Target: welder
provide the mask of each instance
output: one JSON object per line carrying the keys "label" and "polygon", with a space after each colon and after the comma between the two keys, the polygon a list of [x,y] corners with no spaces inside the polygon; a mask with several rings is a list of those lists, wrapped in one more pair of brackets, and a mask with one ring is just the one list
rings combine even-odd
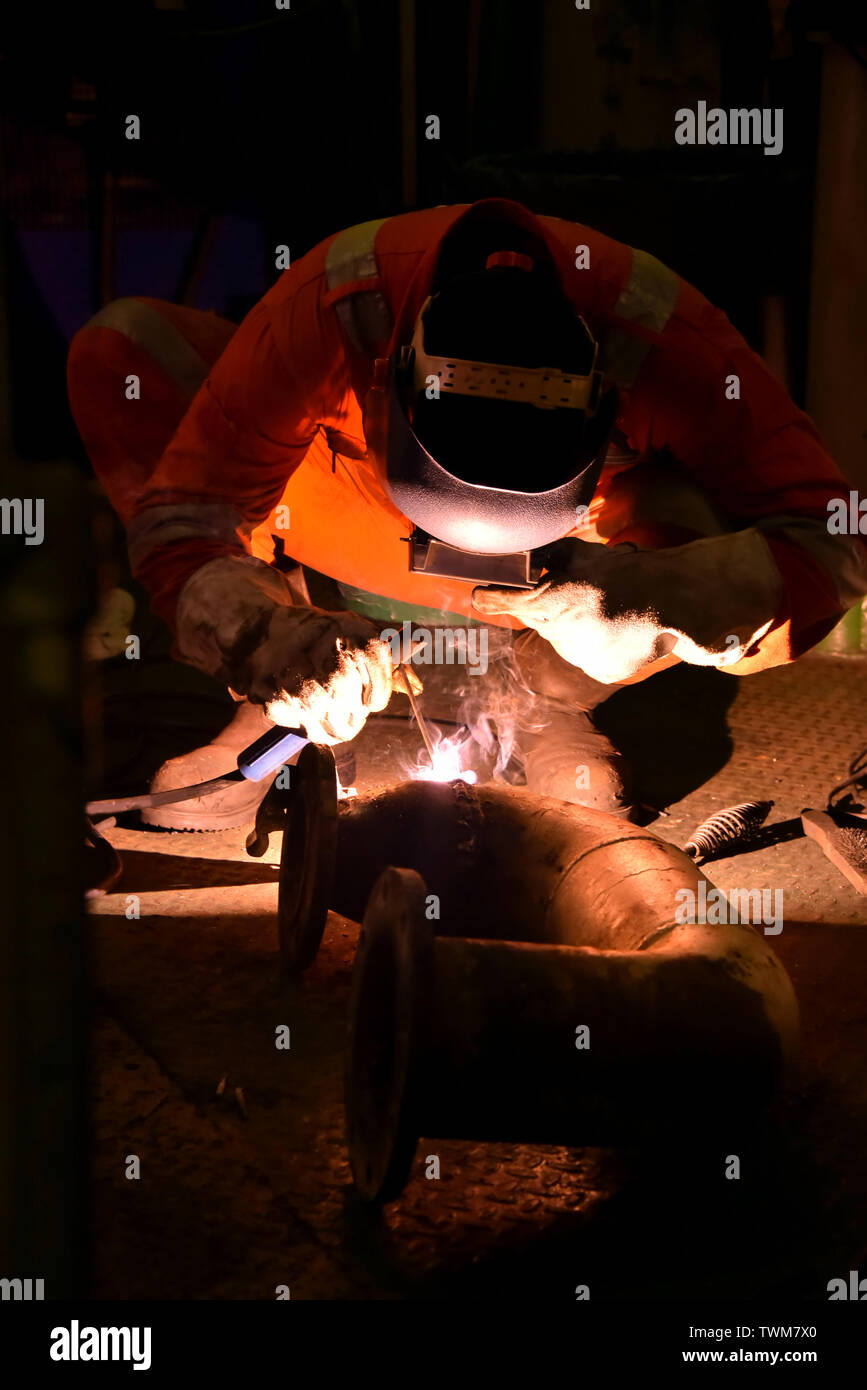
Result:
{"label": "welder", "polygon": [[[392,695],[395,660],[382,631],[407,618],[426,626],[484,623],[512,631],[514,669],[530,707],[516,749],[529,789],[633,817],[637,801],[625,759],[594,724],[594,711],[612,692],[681,661],[744,675],[795,659],[819,642],[867,589],[867,539],[828,531],[828,508],[848,488],[812,424],[720,310],[658,260],[580,224],[536,215],[508,200],[493,199],[366,222],[329,237],[288,268],[239,326],[211,314],[142,297],[111,302],[76,335],[68,363],[73,414],[103,488],[126,527],[132,569],[173,631],[177,656],[224,682],[239,700],[234,719],[215,742],[163,765],[153,786],[185,786],[216,773],[273,720],[335,745],[351,740]],[[247,782],[216,797],[148,813],[157,824],[210,829],[247,821],[265,787]]]}

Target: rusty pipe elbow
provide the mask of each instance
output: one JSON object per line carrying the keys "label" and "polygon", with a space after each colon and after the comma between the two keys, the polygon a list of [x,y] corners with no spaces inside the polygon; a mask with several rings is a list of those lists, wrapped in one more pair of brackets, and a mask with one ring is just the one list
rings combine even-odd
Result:
{"label": "rusty pipe elbow", "polygon": [[[767,942],[749,925],[711,926],[678,921],[677,894],[687,888],[698,902],[705,877],[685,853],[652,833],[599,812],[504,787],[411,782],[331,808],[334,774],[317,767],[313,749],[286,830],[281,873],[289,890],[280,934],[290,965],[308,964],[315,954],[328,908],[364,924],[354,977],[347,1097],[353,1170],[362,1191],[371,1198],[391,1189],[418,1134],[567,1143],[628,1142],[659,1123],[673,1128],[684,1113],[706,1126],[757,1112],[792,1075],[798,1048],[798,1009],[790,979]],[[518,1094],[504,1081],[503,1056],[516,1048],[530,1083]],[[596,1044],[575,1077],[574,1034],[585,1026]]]}

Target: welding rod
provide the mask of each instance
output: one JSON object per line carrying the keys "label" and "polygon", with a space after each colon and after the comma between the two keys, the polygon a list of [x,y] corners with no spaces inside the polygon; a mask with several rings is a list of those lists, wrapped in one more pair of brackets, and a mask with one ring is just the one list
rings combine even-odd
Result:
{"label": "welding rod", "polygon": [[[407,696],[422,738],[433,765],[435,761],[434,747],[425,718],[422,714],[418,700],[413,690],[404,663],[397,667],[396,674],[400,677],[400,681]],[[411,664],[414,656],[425,648],[425,638],[411,644],[408,659]]]}
{"label": "welding rod", "polygon": [[407,695],[422,738],[431,760],[432,766],[435,762],[435,753],[433,743],[424,717],[421,712],[418,702],[407,673],[401,665],[397,669],[397,674],[401,680],[404,690]]}

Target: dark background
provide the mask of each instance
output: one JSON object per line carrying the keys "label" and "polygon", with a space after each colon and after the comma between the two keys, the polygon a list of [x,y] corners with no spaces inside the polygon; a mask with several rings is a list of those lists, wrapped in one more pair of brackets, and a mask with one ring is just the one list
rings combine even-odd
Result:
{"label": "dark background", "polygon": [[[849,477],[865,464],[856,426],[863,390],[864,329],[846,299],[863,292],[863,255],[838,254],[834,209],[864,205],[837,180],[836,157],[847,141],[846,109],[825,116],[835,89],[828,48],[864,64],[864,35],[838,0],[594,0],[585,12],[568,0],[459,0],[434,5],[395,0],[295,0],[282,12],[269,0],[127,0],[109,5],[8,0],[0,20],[0,442],[5,496],[40,496],[67,520],[57,543],[29,550],[4,543],[0,563],[0,724],[6,736],[0,850],[4,903],[0,950],[0,1275],[45,1277],[55,1296],[81,1290],[87,1240],[86,973],[80,868],[82,777],[99,699],[80,663],[81,629],[117,547],[111,519],[83,483],[91,474],[65,402],[65,358],[71,336],[101,305],[121,295],[140,294],[180,301],[239,320],[276,277],[274,247],[287,243],[293,259],[342,226],[408,209],[501,194],[543,213],[574,219],[655,254],[721,305],[801,403],[813,409]],[[724,107],[784,107],[784,150],[775,158],[756,148],[675,146],[674,112],[701,100]],[[829,284],[836,284],[837,318],[814,314]],[[441,140],[425,140],[425,117],[440,117]],[[123,137],[129,114],[141,117],[141,140]],[[145,737],[134,709],[122,738]],[[817,224],[825,267],[817,274]]]}
{"label": "dark background", "polygon": [[[443,5],[402,5],[393,0],[294,0],[286,13],[267,0],[126,0],[122,5],[8,6],[0,31],[3,157],[15,448],[25,458],[52,457],[78,448],[65,403],[63,364],[68,339],[103,302],[131,292],[180,300],[239,319],[275,278],[273,247],[285,241],[294,258],[343,225],[406,209],[503,193],[542,213],[575,219],[658,255],[723,307],[755,347],[763,346],[763,303],[780,295],[787,321],[785,373],[796,397],[802,399],[822,45],[807,36],[836,30],[852,46],[842,7],[745,0],[594,0],[590,12],[577,12],[571,0],[461,0]],[[673,111],[700,99],[723,106],[784,106],[785,149],[775,158],[756,148],[675,146]],[[434,112],[441,120],[441,140],[424,139],[424,118]],[[141,140],[125,139],[125,116],[141,117]]]}

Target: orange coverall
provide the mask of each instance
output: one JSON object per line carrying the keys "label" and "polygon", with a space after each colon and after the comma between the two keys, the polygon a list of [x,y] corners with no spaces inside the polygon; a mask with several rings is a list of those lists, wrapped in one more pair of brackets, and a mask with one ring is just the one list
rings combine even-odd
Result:
{"label": "orange coverall", "polygon": [[[646,548],[683,544],[697,535],[664,511],[643,518],[618,503],[624,466],[638,470],[660,457],[672,459],[733,530],[754,526],[764,533],[782,578],[785,597],[770,629],[729,672],[746,673],[794,659],[824,637],[857,596],[867,565],[866,538],[828,536],[828,501],[849,491],[813,426],[719,309],[653,259],[580,224],[535,215],[503,199],[439,208],[390,217],[375,232],[375,263],[364,280],[328,287],[329,237],[293,264],[237,327],[216,316],[151,300],[124,301],[103,311],[74,338],[69,357],[70,405],[96,471],[128,530],[133,569],[150,591],[154,608],[171,624],[179,591],[193,572],[219,555],[250,552],[271,561],[277,537],[290,557],[351,587],[470,620],[472,583],[410,573],[404,539],[412,528],[384,493],[364,449],[362,407],[376,352],[359,350],[346,337],[337,308],[359,290],[378,290],[387,302],[394,328],[380,355],[407,341],[430,288],[444,239],[467,218],[493,214],[510,219],[552,254],[566,294],[601,343],[603,370],[620,386],[616,439],[590,509],[590,525],[572,534],[611,543],[629,539]],[[663,314],[647,316],[639,291],[641,273],[662,285]],[[135,314],[165,328],[165,341],[155,353]],[[134,374],[140,381],[140,398],[129,399],[125,385]],[[738,377],[739,397],[727,399],[726,380]]]}

